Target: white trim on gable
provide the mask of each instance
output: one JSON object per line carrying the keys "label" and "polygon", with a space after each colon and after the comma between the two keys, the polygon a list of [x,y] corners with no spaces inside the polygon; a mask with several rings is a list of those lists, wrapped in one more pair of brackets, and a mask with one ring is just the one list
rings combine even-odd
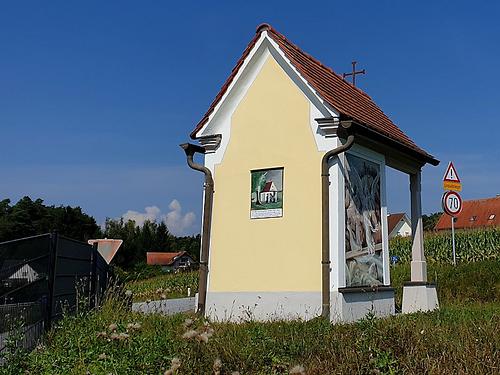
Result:
{"label": "white trim on gable", "polygon": [[263,33],[259,39],[251,50],[226,91],[221,98],[210,115],[208,120],[203,126],[195,135],[196,137],[216,134],[217,123],[225,117],[226,112],[232,113],[241,99],[243,98],[251,84],[255,79],[266,59],[269,53],[264,43],[266,39]]}
{"label": "white trim on gable", "polygon": [[196,133],[196,137],[209,136],[221,134],[222,138],[219,148],[214,152],[205,155],[205,165],[214,172],[214,165],[221,163],[230,138],[231,128],[231,117],[234,112],[261,70],[268,57],[272,56],[290,78],[309,100],[310,104],[310,125],[317,147],[318,151],[326,151],[338,146],[338,141],[336,137],[327,138],[320,132],[315,118],[322,117],[338,117],[339,113],[333,109],[320,97],[289,61],[279,47],[268,35],[265,30],[259,38],[239,69],[233,80],[217,105],[209,116],[207,123]]}
{"label": "white trim on gable", "polygon": [[265,32],[267,39],[268,37],[269,42],[274,48],[270,50],[270,52],[281,67],[306,96],[312,104],[316,107],[323,117],[339,117],[339,112],[335,110],[327,103],[320,96],[307,81],[298,71],[282,51],[276,42],[267,36],[267,32]]}
{"label": "white trim on gable", "polygon": [[[286,57],[274,40],[268,36],[267,31],[264,31],[251,50],[226,91],[211,113],[207,122],[200,130],[196,132],[196,137],[216,134],[211,129],[217,126],[211,126],[212,122],[216,122],[219,116],[218,111],[225,107],[235,108],[250,86],[260,70],[265,60],[256,58],[265,53],[270,53],[282,68],[320,112],[325,117],[329,116],[338,117],[339,113],[320,97],[308,82],[300,74],[292,64]],[[252,69],[252,65],[257,61],[258,69]]]}

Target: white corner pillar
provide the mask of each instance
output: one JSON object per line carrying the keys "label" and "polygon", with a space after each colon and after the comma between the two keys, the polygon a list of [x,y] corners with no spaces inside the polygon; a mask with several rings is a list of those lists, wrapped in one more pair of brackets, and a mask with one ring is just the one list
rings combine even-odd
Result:
{"label": "white corner pillar", "polygon": [[427,283],[427,268],[425,258],[424,247],[421,196],[421,170],[410,175],[411,211],[412,239],[411,281],[405,284],[403,290],[403,294],[402,313],[410,313],[418,311],[426,311],[433,310],[439,307],[435,285]]}

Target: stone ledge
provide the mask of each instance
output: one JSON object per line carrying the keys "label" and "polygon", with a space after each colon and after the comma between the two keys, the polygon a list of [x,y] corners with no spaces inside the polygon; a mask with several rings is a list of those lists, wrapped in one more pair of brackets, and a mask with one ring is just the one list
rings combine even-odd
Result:
{"label": "stone ledge", "polygon": [[417,281],[410,281],[404,283],[404,286],[426,286],[435,287],[436,285],[437,284],[433,282]]}
{"label": "stone ledge", "polygon": [[368,293],[387,292],[394,292],[394,288],[390,286],[374,286],[372,287],[368,286],[366,287],[346,287],[338,288],[338,292],[343,294],[356,293]]}

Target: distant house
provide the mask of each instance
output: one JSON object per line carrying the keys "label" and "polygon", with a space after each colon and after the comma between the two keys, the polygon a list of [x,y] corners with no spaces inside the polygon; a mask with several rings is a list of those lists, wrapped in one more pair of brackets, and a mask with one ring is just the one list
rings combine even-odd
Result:
{"label": "distant house", "polygon": [[189,269],[197,265],[197,263],[185,250],[180,252],[147,252],[147,265],[161,265],[164,271],[169,271],[184,270]]}
{"label": "distant house", "polygon": [[405,237],[410,236],[412,232],[411,227],[411,223],[408,217],[405,213],[397,213],[393,214],[389,214],[387,222],[388,222],[388,234],[389,239],[398,236]]}
{"label": "distant house", "polygon": [[24,263],[24,260],[7,260],[2,263],[0,270],[0,281],[3,288],[12,288],[16,287],[35,281],[43,276],[40,272],[35,269],[38,264],[31,265],[27,263]]}
{"label": "distant house", "polygon": [[273,181],[267,181],[261,193],[260,194],[260,202],[265,203],[273,203],[277,202],[277,193],[278,195],[277,189]]}
{"label": "distant house", "polygon": [[[496,196],[497,197],[483,199],[463,201],[463,208],[461,212],[457,217],[455,224],[455,229],[468,229],[490,227],[500,227],[500,196]],[[446,214],[442,214],[435,227],[435,230],[451,230],[451,218]]]}

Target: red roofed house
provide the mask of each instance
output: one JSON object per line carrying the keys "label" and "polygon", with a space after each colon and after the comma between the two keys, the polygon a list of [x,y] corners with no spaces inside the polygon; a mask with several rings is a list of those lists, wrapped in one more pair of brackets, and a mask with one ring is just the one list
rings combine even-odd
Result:
{"label": "red roofed house", "polygon": [[147,265],[158,265],[162,266],[163,270],[168,271],[184,270],[189,269],[195,265],[196,265],[196,261],[185,251],[179,252],[147,252]]}
{"label": "red roofed house", "polygon": [[397,236],[406,237],[411,235],[411,223],[406,213],[397,213],[388,215],[387,223],[388,221],[388,238],[390,239]]}
{"label": "red roofed house", "polygon": [[[434,286],[427,284],[427,273],[423,245],[423,227],[421,215],[421,170],[426,164],[437,165],[439,161],[420,147],[383,112],[369,95],[301,49],[268,24],[259,27],[205,114],[191,133],[191,138],[200,144],[182,144],[189,167],[205,174],[205,182],[198,310],[214,320],[232,320],[247,319],[249,310],[259,320],[295,318],[310,319],[320,315],[335,321],[354,321],[371,312],[380,317],[394,313],[394,290],[390,284],[387,216],[386,167],[390,167],[409,175],[413,237],[411,271],[411,283],[405,285],[403,295],[403,313],[437,308],[437,296]],[[265,176],[274,176],[275,180],[267,179],[264,189],[256,196],[255,188]],[[342,54],[341,47],[327,43],[328,54]],[[194,153],[204,153],[203,165],[194,162]],[[271,202],[277,188],[280,199]]]}
{"label": "red roofed house", "polygon": [[[496,196],[497,197],[483,199],[463,201],[463,207],[455,222],[455,229],[468,229],[490,227],[500,227],[500,196]],[[443,213],[435,226],[435,230],[451,230],[451,219],[449,215]]]}
{"label": "red roofed house", "polygon": [[275,185],[273,181],[267,181],[261,193],[260,194],[260,200],[261,202],[272,203],[277,201],[277,190]]}

